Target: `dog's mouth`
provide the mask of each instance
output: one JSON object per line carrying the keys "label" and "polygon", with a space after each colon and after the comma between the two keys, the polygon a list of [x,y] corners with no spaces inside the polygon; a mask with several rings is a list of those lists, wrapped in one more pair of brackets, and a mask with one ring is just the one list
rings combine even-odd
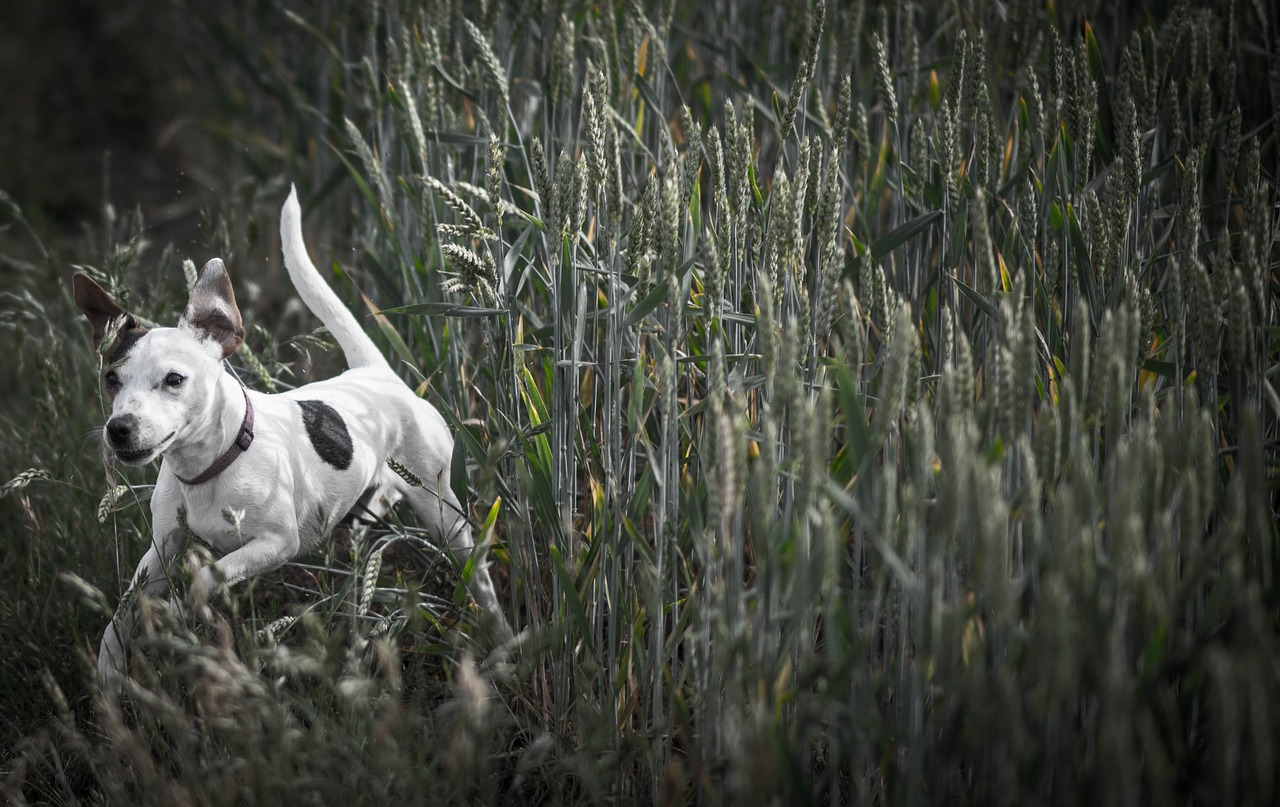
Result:
{"label": "dog's mouth", "polygon": [[175,431],[150,448],[132,450],[122,449],[116,449],[115,454],[119,460],[128,465],[141,465],[149,461],[159,454],[175,435]]}

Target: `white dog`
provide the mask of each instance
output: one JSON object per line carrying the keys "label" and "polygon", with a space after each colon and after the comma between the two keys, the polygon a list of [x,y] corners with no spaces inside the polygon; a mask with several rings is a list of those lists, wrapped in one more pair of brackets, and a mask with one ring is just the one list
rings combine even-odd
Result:
{"label": "white dog", "polygon": [[[223,555],[215,564],[228,585],[267,572],[318,546],[344,517],[361,507],[379,515],[404,496],[430,531],[465,560],[473,545],[469,526],[449,483],[453,439],[439,411],[407,388],[312,264],[305,248],[296,191],[292,191],[282,210],[281,229],[285,266],[301,298],[337,338],[350,368],[340,376],[274,395],[245,390],[224,368],[223,361],[240,347],[245,333],[228,274],[219,258],[204,265],[177,328],[145,329],[85,273],[74,276],[74,301],[93,326],[93,340],[105,359],[103,381],[113,408],[103,431],[104,440],[120,461],[132,466],[163,458],[151,502],[154,540],[135,571],[131,587],[141,584],[150,597],[166,590],[173,560],[184,544],[179,512],[183,508],[189,530]],[[124,639],[114,620],[103,635],[98,660],[99,677],[106,689],[118,692],[126,666]],[[482,557],[477,559],[470,581],[471,593],[505,633],[509,633]],[[192,583],[207,595],[217,578],[205,567]],[[413,485],[389,466],[394,461],[423,484]],[[224,514],[229,510],[243,513],[237,530]]]}

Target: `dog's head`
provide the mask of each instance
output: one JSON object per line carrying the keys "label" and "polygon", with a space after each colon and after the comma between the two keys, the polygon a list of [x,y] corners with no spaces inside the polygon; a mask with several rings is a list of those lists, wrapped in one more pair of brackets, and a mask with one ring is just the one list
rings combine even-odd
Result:
{"label": "dog's head", "polygon": [[221,362],[242,344],[245,333],[230,280],[221,259],[212,259],[202,269],[177,328],[145,328],[86,274],[77,272],[73,280],[74,300],[93,328],[93,342],[102,357],[103,385],[112,403],[112,413],[103,430],[103,439],[123,463],[137,465],[149,462],[189,434],[206,426],[214,415],[212,392],[223,370]]}

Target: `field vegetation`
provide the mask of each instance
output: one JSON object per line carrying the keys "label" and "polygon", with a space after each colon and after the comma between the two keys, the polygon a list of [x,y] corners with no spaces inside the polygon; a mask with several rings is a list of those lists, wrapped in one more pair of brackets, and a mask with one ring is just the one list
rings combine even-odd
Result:
{"label": "field vegetation", "polygon": [[[1280,495],[1279,63],[1276,9],[1267,3],[929,2],[454,2],[285,4],[244,0],[215,8],[165,4],[223,186],[204,214],[199,255],[152,242],[144,216],[106,206],[72,246],[51,237],[6,195],[0,215],[25,247],[4,259],[0,433],[0,796],[15,803],[437,803],[1273,804],[1280,798]],[[252,329],[230,368],[255,390],[283,389],[339,370],[339,354],[290,299],[275,228],[290,181],[298,185],[312,255],[409,382],[443,411],[457,433],[453,481],[490,553],[504,608],[521,638],[500,643],[465,596],[465,575],[408,514],[337,537],[332,549],[237,589],[185,623],[160,602],[137,602],[132,685],[118,705],[95,690],[90,656],[147,541],[152,469],[123,469],[101,459],[97,360],[69,299],[71,263],[84,265],[145,318],[171,325],[185,299],[183,259],[225,258]]]}

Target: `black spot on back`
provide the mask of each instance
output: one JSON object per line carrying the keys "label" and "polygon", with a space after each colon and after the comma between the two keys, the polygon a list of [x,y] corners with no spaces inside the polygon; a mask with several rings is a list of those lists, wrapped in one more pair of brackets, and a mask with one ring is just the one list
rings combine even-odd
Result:
{"label": "black spot on back", "polygon": [[350,465],[353,454],[353,443],[349,432],[340,414],[328,404],[317,400],[302,400],[297,402],[301,409],[304,426],[310,441],[321,460],[339,470],[346,470]]}
{"label": "black spot on back", "polygon": [[135,327],[121,330],[116,339],[103,355],[104,363],[109,366],[118,364],[125,359],[130,351],[141,338],[148,333],[148,329],[143,327]]}

